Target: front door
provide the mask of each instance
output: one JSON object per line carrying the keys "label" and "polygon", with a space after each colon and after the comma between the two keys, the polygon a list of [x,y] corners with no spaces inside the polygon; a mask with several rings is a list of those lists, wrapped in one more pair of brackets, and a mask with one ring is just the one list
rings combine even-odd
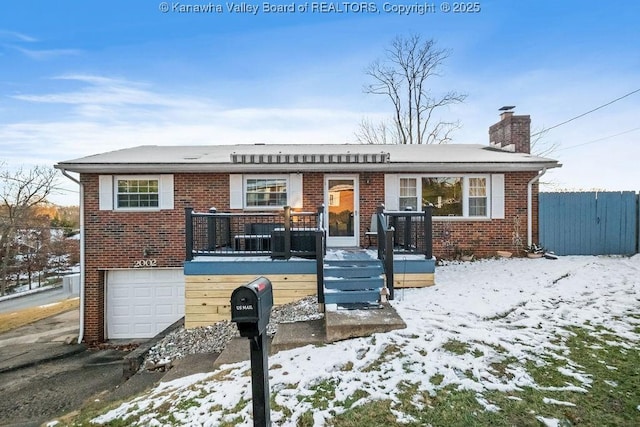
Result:
{"label": "front door", "polygon": [[358,203],[359,199],[358,190],[358,177],[353,175],[332,175],[325,177],[325,206],[327,206],[327,211],[325,227],[327,231],[327,246],[332,247],[351,247],[358,246],[359,230],[359,218],[358,213],[359,207]]}

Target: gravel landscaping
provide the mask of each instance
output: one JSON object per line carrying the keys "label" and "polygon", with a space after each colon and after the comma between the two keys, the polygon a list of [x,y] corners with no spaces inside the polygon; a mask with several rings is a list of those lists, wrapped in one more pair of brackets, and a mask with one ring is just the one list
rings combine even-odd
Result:
{"label": "gravel landscaping", "polygon": [[[218,353],[222,352],[230,340],[239,335],[236,325],[228,321],[221,321],[209,326],[190,329],[181,328],[174,330],[152,347],[148,353],[143,366],[155,366],[169,363],[174,360],[179,359],[189,354],[208,353]],[[295,302],[272,308],[270,323],[267,328],[267,333],[271,336],[275,335],[278,324],[318,319],[323,317],[323,313],[318,313],[316,296],[305,298]]]}

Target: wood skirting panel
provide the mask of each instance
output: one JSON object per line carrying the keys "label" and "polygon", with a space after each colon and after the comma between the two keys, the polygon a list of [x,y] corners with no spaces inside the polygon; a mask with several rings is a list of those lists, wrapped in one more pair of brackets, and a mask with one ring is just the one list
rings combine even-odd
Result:
{"label": "wood skirting panel", "polygon": [[394,273],[394,288],[416,288],[432,286],[436,283],[435,282],[434,273],[408,273],[400,274]]}
{"label": "wood skirting panel", "polygon": [[[255,279],[256,275],[187,275],[185,279],[185,328],[191,328],[209,325],[222,320],[230,320],[230,297],[234,289]],[[307,296],[316,295],[317,287],[315,274],[284,274],[280,275],[269,275],[268,278],[272,283],[274,294],[274,305],[280,305],[295,301]]]}

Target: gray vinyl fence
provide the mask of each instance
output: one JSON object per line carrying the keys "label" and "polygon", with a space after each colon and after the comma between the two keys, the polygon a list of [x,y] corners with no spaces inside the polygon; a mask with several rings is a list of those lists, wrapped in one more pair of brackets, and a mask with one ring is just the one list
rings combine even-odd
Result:
{"label": "gray vinyl fence", "polygon": [[597,255],[634,254],[638,252],[638,195],[633,191],[621,192],[579,192],[539,193],[539,226],[540,244],[547,249],[559,255]]}

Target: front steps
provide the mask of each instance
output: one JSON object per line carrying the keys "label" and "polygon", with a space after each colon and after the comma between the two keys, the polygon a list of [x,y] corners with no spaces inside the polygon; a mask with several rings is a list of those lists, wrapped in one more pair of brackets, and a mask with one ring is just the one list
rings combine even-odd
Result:
{"label": "front steps", "polygon": [[347,304],[376,303],[380,300],[380,291],[384,286],[384,273],[381,261],[374,259],[369,260],[325,260],[324,269],[324,288],[325,304],[336,304],[340,305]]}
{"label": "front steps", "polygon": [[[353,338],[364,337],[377,333],[383,333],[406,328],[406,324],[391,305],[387,303],[372,305],[368,310],[358,309],[353,310],[343,309],[338,309],[334,311],[325,311],[324,319],[291,323],[283,323],[278,325],[278,330],[271,343],[270,354],[274,354],[278,352],[308,345],[320,345]],[[248,355],[248,343],[241,343],[242,353]],[[221,362],[230,363],[236,359],[230,360],[221,356]]]}

